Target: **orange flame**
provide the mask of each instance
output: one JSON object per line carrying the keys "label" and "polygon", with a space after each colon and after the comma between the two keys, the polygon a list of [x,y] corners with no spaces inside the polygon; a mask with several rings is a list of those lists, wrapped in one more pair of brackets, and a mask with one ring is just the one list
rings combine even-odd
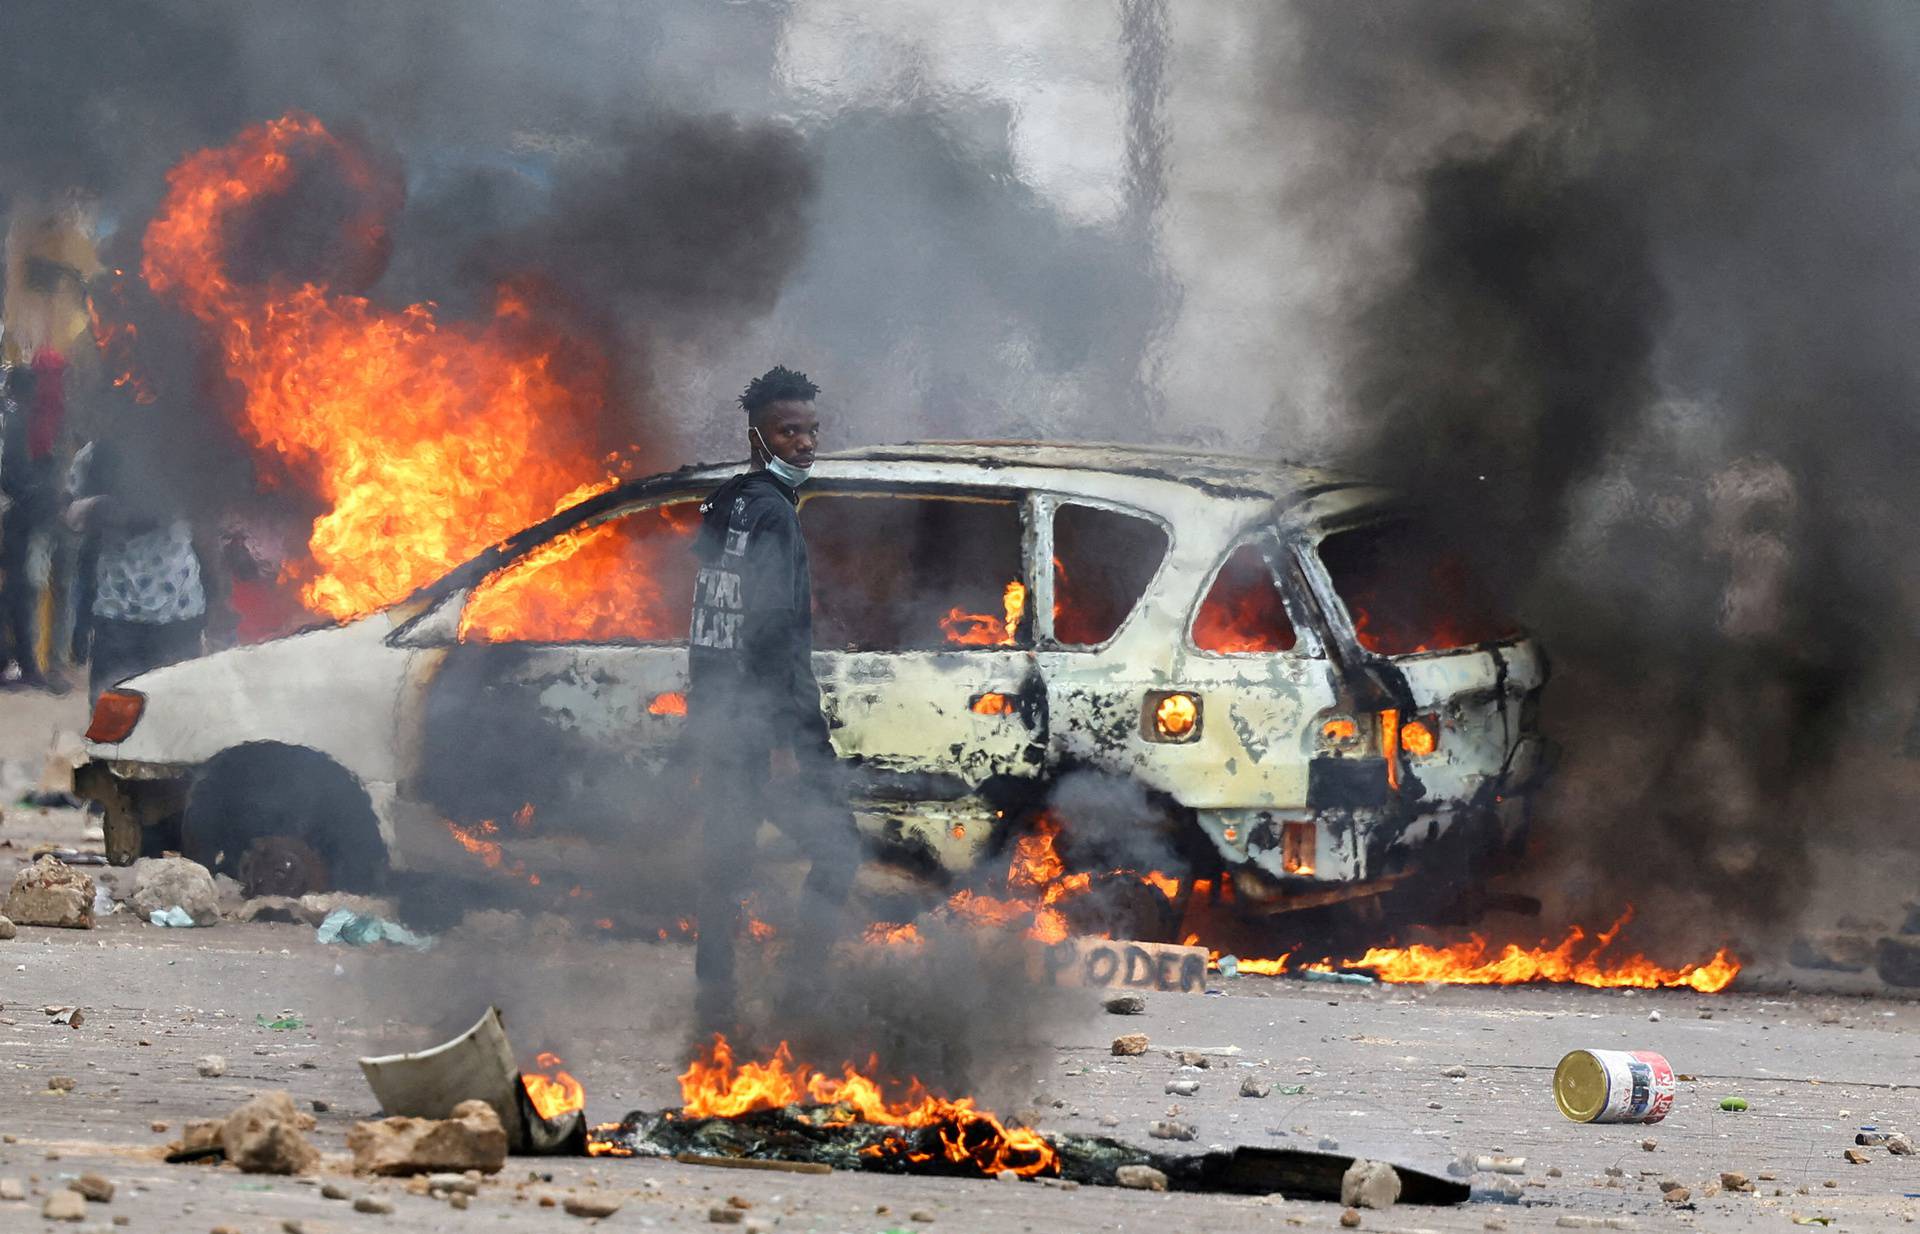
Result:
{"label": "orange flame", "polygon": [[340,620],[364,614],[407,594],[482,549],[548,513],[598,465],[594,431],[607,379],[606,361],[537,321],[520,295],[501,288],[491,318],[473,323],[442,320],[431,302],[390,309],[319,283],[241,285],[227,268],[226,232],[242,213],[288,190],[309,160],[326,160],[365,202],[341,228],[349,242],[375,247],[385,241],[387,198],[367,158],[308,116],[294,113],[241,132],[229,145],[193,153],[168,173],[168,194],[146,233],[142,273],[154,292],[170,297],[210,329],[226,372],[242,393],[241,431],[327,506],[309,536],[310,562],[291,568],[307,608]]}
{"label": "orange flame", "polygon": [[[1005,1126],[994,1114],[978,1109],[971,1098],[948,1099],[931,1094],[917,1079],[901,1085],[887,1085],[847,1063],[838,1079],[794,1060],[784,1041],[765,1062],[736,1062],[727,1039],[717,1035],[711,1047],[679,1076],[685,1117],[733,1117],[805,1103],[837,1106],[847,1120],[885,1126],[937,1128],[942,1151],[950,1162],[970,1165],[989,1177],[1010,1169],[1022,1177],[1058,1173],[1057,1154],[1038,1133],[1026,1128]],[[868,1059],[865,1072],[878,1071],[877,1060]],[[884,1091],[891,1086],[901,1095],[890,1100]]]}
{"label": "orange flame", "polygon": [[1003,591],[1003,616],[997,617],[986,614],[970,614],[955,606],[939,621],[943,634],[950,644],[973,646],[1012,645],[1016,640],[1018,626],[1026,604],[1027,588],[1021,581],[1008,581]]}
{"label": "orange flame", "polygon": [[684,693],[676,692],[665,692],[657,695],[652,699],[648,707],[648,713],[657,716],[685,716],[687,712],[687,700]]}
{"label": "orange flame", "polygon": [[1013,702],[1007,695],[996,692],[988,692],[980,695],[971,702],[970,709],[977,714],[992,716],[1004,716],[1013,714],[1015,709]]}
{"label": "orange flame", "polygon": [[584,1086],[561,1067],[562,1059],[551,1052],[542,1052],[536,1056],[536,1065],[544,1070],[540,1072],[522,1072],[521,1080],[537,1113],[549,1120],[556,1120],[585,1106]]}

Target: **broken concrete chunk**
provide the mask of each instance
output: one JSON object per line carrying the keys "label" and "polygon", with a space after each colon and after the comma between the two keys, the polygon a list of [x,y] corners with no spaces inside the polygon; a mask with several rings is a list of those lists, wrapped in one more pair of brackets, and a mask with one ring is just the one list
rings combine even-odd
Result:
{"label": "broken concrete chunk", "polygon": [[50,1092],[72,1092],[77,1086],[77,1081],[74,1077],[62,1075],[54,1075],[48,1078],[47,1087]]}
{"label": "broken concrete chunk", "polygon": [[1106,999],[1103,1005],[1108,1014],[1121,1015],[1142,1015],[1146,1009],[1146,1000],[1144,996],[1136,993],[1125,993]]}
{"label": "broken concrete chunk", "polygon": [[206,1055],[196,1061],[196,1070],[199,1075],[205,1078],[217,1078],[225,1074],[227,1067],[226,1059],[220,1055]]}
{"label": "broken concrete chunk", "polygon": [[1357,1207],[1384,1210],[1392,1207],[1398,1200],[1401,1193],[1401,1181],[1396,1171],[1388,1164],[1357,1158],[1343,1174],[1341,1185],[1341,1202],[1351,1208]]}
{"label": "broken concrete chunk", "polygon": [[1116,1056],[1142,1056],[1150,1046],[1150,1038],[1144,1033],[1133,1033],[1119,1036],[1114,1039],[1111,1046],[1111,1053]]}
{"label": "broken concrete chunk", "polygon": [[1243,1097],[1264,1098],[1268,1096],[1272,1088],[1271,1084],[1267,1083],[1252,1075],[1243,1078],[1239,1088],[1239,1095]]}
{"label": "broken concrete chunk", "polygon": [[1886,1138],[1885,1145],[1891,1155],[1915,1155],[1915,1146],[1911,1138],[1905,1134],[1896,1132],[1889,1134]]}
{"label": "broken concrete chunk", "polygon": [[16,924],[42,927],[89,929],[93,926],[94,881],[87,874],[66,865],[49,854],[17,872],[2,912]]}
{"label": "broken concrete chunk", "polygon": [[1744,1173],[1738,1172],[1721,1172],[1720,1177],[1720,1184],[1723,1189],[1732,1192],[1745,1192],[1754,1190],[1754,1185]]}
{"label": "broken concrete chunk", "polygon": [[8,917],[0,914],[0,941],[13,940],[17,935],[17,930],[14,922]]}
{"label": "broken concrete chunk", "polygon": [[1140,1164],[1119,1166],[1114,1174],[1118,1186],[1125,1188],[1163,1192],[1168,1189],[1168,1178],[1163,1172],[1151,1166]]}
{"label": "broken concrete chunk", "polygon": [[1850,1148],[1845,1150],[1843,1156],[1849,1163],[1857,1165],[1864,1165],[1869,1163],[1871,1159],[1867,1153],[1858,1149]]}
{"label": "broken concrete chunk", "polygon": [[261,1093],[234,1110],[221,1126],[220,1139],[228,1161],[249,1173],[291,1174],[308,1172],[318,1164],[321,1154],[302,1134],[316,1125],[311,1115],[298,1111],[287,1092],[276,1090]]}
{"label": "broken concrete chunk", "polygon": [[1464,1066],[1454,1065],[1443,1069],[1442,1074],[1445,1078],[1460,1079],[1467,1078],[1468,1072]]}
{"label": "broken concrete chunk", "polygon": [[380,1197],[368,1195],[356,1198],[353,1203],[354,1211],[362,1213],[378,1215],[389,1215],[395,1210],[392,1202]]}
{"label": "broken concrete chunk", "polygon": [[1663,1190],[1662,1198],[1665,1202],[1676,1205],[1687,1203],[1691,1197],[1691,1192],[1686,1186],[1676,1186]]}
{"label": "broken concrete chunk", "polygon": [[162,857],[137,859],[131,868],[134,887],[130,902],[138,915],[145,920],[174,908],[182,909],[196,926],[212,926],[219,922],[218,894],[211,874],[205,866],[183,857]]}
{"label": "broken concrete chunk", "polygon": [[1194,1080],[1176,1080],[1167,1081],[1165,1092],[1170,1095],[1181,1096],[1192,1096],[1197,1094],[1199,1090],[1199,1082]]}
{"label": "broken concrete chunk", "polygon": [[94,1173],[84,1173],[67,1183],[68,1189],[76,1192],[92,1202],[107,1203],[111,1201],[115,1192],[115,1184],[101,1175]]}
{"label": "broken concrete chunk", "polygon": [[563,1211],[570,1215],[585,1218],[605,1218],[614,1215],[622,1206],[621,1202],[608,1197],[574,1195],[566,1198],[562,1205]]}
{"label": "broken concrete chunk", "polygon": [[1173,1120],[1162,1120],[1151,1123],[1148,1130],[1149,1136],[1156,1139],[1190,1141],[1197,1137],[1197,1130],[1193,1125]]}
{"label": "broken concrete chunk", "polygon": [[78,1222],[85,1219],[87,1212],[87,1200],[78,1193],[63,1188],[50,1192],[43,1204],[42,1215],[46,1220]]}
{"label": "broken concrete chunk", "polygon": [[347,1145],[353,1155],[355,1172],[387,1176],[478,1170],[485,1173],[497,1172],[506,1164],[507,1134],[493,1108],[484,1101],[467,1100],[454,1107],[453,1117],[444,1120],[403,1117],[356,1123],[348,1132]]}

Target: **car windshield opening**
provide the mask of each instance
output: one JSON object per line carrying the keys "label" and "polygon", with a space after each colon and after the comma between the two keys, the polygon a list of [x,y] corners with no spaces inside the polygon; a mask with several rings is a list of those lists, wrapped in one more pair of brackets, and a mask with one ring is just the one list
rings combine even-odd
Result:
{"label": "car windshield opening", "polygon": [[1321,542],[1317,551],[1338,594],[1346,605],[1360,646],[1371,653],[1392,656],[1464,647],[1514,638],[1519,628],[1502,610],[1462,553],[1409,520],[1396,520],[1334,533]]}
{"label": "car windshield opening", "polygon": [[459,639],[463,642],[648,642],[685,640],[688,628],[695,561],[689,549],[699,525],[697,501],[687,500],[644,509],[571,529],[539,544],[488,576],[476,589],[460,616]]}
{"label": "car windshield opening", "polygon": [[1015,500],[904,493],[864,495],[808,494],[800,510],[813,576],[815,645],[822,650],[918,650],[1026,646],[1031,642],[1031,625],[1022,570],[1022,505]]}
{"label": "car windshield opening", "polygon": [[1291,651],[1298,639],[1270,567],[1255,544],[1247,543],[1235,548],[1221,568],[1200,607],[1193,627],[1193,642],[1202,650],[1225,654],[1253,654]]}

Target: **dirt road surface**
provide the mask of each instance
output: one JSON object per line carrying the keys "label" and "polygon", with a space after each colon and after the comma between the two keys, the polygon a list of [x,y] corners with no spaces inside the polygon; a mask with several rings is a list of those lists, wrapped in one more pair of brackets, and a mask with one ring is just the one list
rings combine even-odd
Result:
{"label": "dirt road surface", "polygon": [[[1790,1218],[1832,1218],[1842,1229],[1895,1228],[1920,1215],[1920,1160],[1870,1148],[1865,1166],[1843,1159],[1860,1126],[1920,1131],[1920,1011],[1912,1002],[1841,994],[1612,992],[1551,988],[1491,989],[1359,988],[1244,977],[1202,995],[1152,995],[1142,1017],[1109,1017],[1092,994],[1054,1042],[1020,1114],[1046,1127],[1139,1138],[1170,1113],[1200,1129],[1194,1148],[1239,1143],[1310,1147],[1329,1137],[1345,1150],[1440,1170],[1463,1153],[1525,1156],[1519,1176],[1476,1175],[1475,1184],[1517,1183],[1519,1200],[1364,1213],[1362,1229],[1467,1231],[1631,1223],[1634,1228],[1790,1228]],[[542,1202],[584,1192],[621,1200],[610,1229],[701,1228],[730,1196],[781,1231],[1144,1231],[1339,1227],[1340,1206],[1265,1198],[1173,1195],[1028,1182],[757,1174],[640,1160],[516,1159],[463,1212],[393,1182],[352,1178],[343,1144],[349,1126],[378,1112],[354,1061],[363,1054],[434,1041],[462,974],[412,952],[319,945],[310,926],[259,923],[177,931],[135,922],[124,908],[88,932],[23,928],[0,952],[0,1180],[18,1180],[28,1198],[0,1201],[0,1230],[122,1228],[137,1231],[557,1230],[580,1221]],[[534,970],[515,974],[507,1021],[520,1049],[556,1048],[588,1087],[590,1119],[676,1104],[692,958],[687,946],[580,939],[550,948]],[[317,1178],[266,1178],[219,1166],[164,1165],[158,1150],[189,1119],[221,1116],[254,1092],[279,1088],[315,1110],[326,1163]],[[1687,1076],[1670,1119],[1657,1127],[1575,1125],[1554,1111],[1548,1081],[1561,1054],[1577,1046],[1659,1049]],[[83,723],[84,702],[0,695],[0,757],[36,775],[53,732]],[[0,828],[0,876],[9,877],[32,843],[50,840],[85,849],[83,814],[8,807]],[[116,1193],[73,1227],[42,1219],[44,1196],[89,1170],[114,1181]],[[391,1215],[363,1213],[320,1194],[326,1181],[392,1202]],[[1166,1048],[1232,1047],[1205,1070],[1182,1069]],[[1155,1047],[1140,1058],[1113,1058],[1112,1036],[1145,1031]],[[1674,1210],[1660,1198],[1663,1179],[1689,1186],[1692,1206]],[[56,1025],[43,1007],[83,1007],[81,1027]],[[1274,1085],[1266,1099],[1238,1095],[1247,1074]],[[203,1079],[195,1060],[223,1054],[226,1074]],[[1752,1192],[1721,1190],[1721,1172],[1745,1173]],[[1194,1097],[1167,1096],[1174,1078],[1198,1081]],[[467,976],[493,981],[483,949]],[[1724,1096],[1746,1098],[1744,1114],[1719,1110]],[[302,1020],[296,1030],[261,1025],[286,1014]],[[50,1091],[53,1076],[72,1077],[71,1092]]]}

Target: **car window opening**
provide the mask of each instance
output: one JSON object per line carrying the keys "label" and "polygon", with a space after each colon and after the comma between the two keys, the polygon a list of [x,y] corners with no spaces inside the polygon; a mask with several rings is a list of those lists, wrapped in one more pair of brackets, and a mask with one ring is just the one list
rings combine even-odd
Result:
{"label": "car window opening", "polygon": [[1518,625],[1502,612],[1493,594],[1458,551],[1410,521],[1398,520],[1335,533],[1322,540],[1317,550],[1337,593],[1347,606],[1359,644],[1367,651],[1382,655],[1414,654],[1506,640],[1518,636]]}
{"label": "car window opening", "polygon": [[461,614],[458,638],[463,642],[645,642],[685,640],[691,615],[687,602],[697,564],[689,549],[699,526],[698,503],[689,499],[574,528],[538,545],[488,576],[477,588]]}
{"label": "car window opening", "polygon": [[1163,528],[1143,517],[1090,506],[1063,503],[1055,512],[1053,533],[1054,553],[1052,561],[1054,587],[1053,620],[1055,640],[1062,645],[1091,647],[1104,643],[1114,635],[1140,601],[1167,551],[1169,541]]}
{"label": "car window opening", "polygon": [[829,494],[808,495],[800,508],[813,575],[815,647],[861,651],[921,650],[1030,645],[1029,591],[1023,578],[1021,505],[1018,501],[909,494],[860,496]]}
{"label": "car window opening", "polygon": [[1297,644],[1297,636],[1268,563],[1254,544],[1249,543],[1236,548],[1220,570],[1201,605],[1193,627],[1193,642],[1201,650],[1224,654],[1255,654],[1291,651]]}

